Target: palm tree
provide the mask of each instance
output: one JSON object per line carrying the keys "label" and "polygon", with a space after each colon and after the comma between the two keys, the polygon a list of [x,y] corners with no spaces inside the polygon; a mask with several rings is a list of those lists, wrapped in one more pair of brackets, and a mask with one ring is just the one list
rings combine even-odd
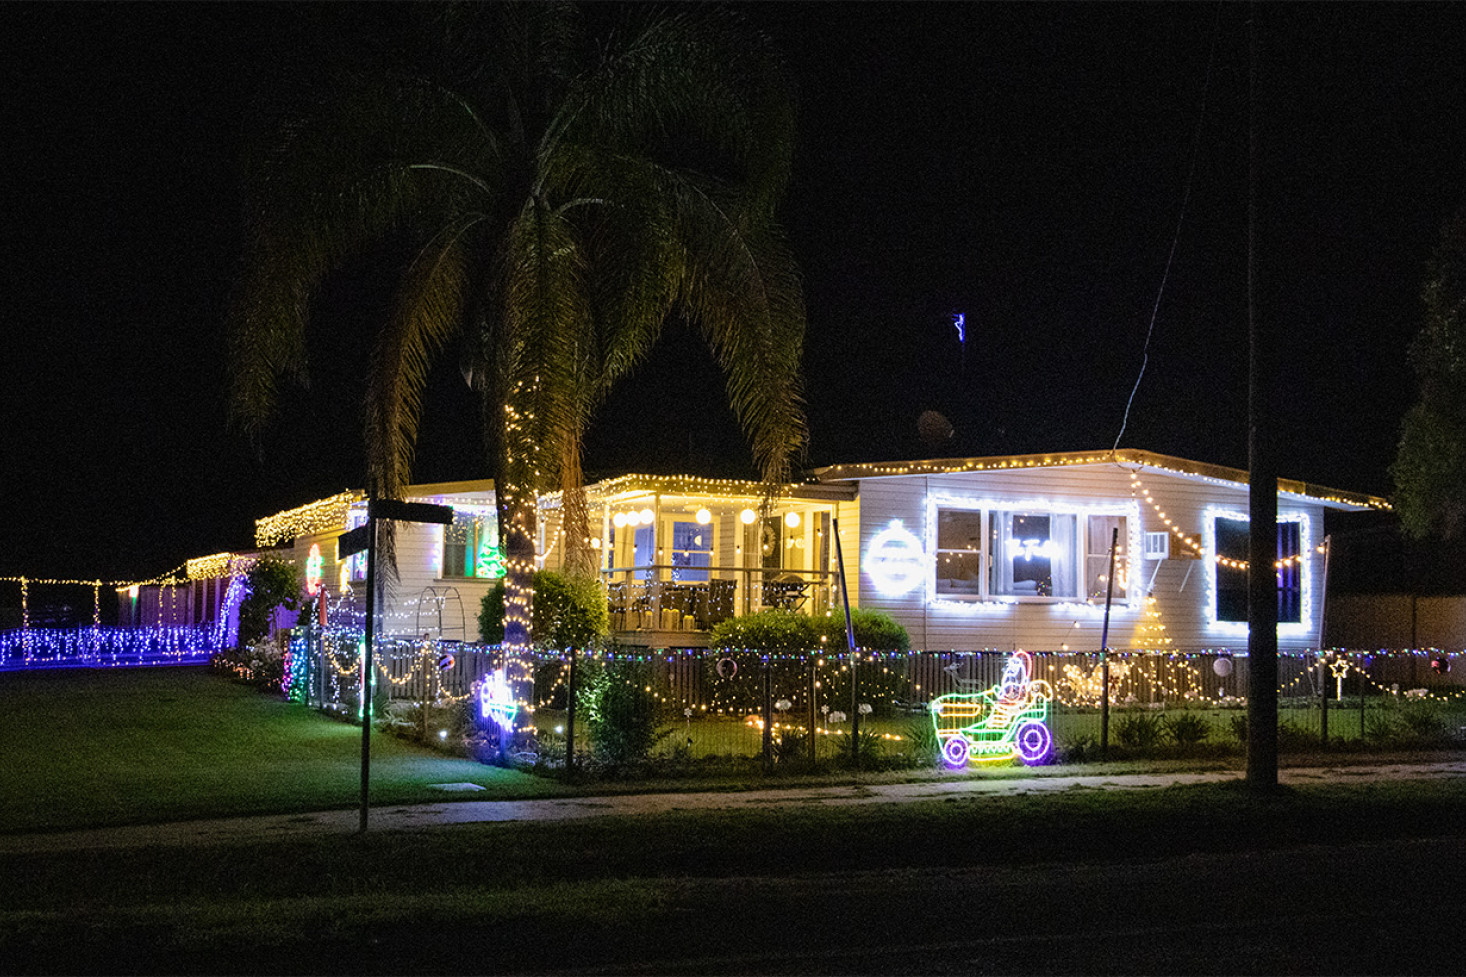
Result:
{"label": "palm tree", "polygon": [[731,13],[702,7],[647,14],[593,42],[578,9],[564,4],[429,6],[427,56],[414,71],[384,71],[348,79],[291,112],[251,167],[245,271],[231,315],[232,404],[245,429],[255,434],[272,413],[280,379],[305,380],[305,331],[311,298],[325,276],[361,250],[385,240],[410,241],[411,251],[374,349],[366,398],[367,483],[373,496],[397,497],[409,480],[425,381],[442,354],[460,342],[465,372],[481,395],[484,429],[497,475],[500,522],[509,567],[506,642],[527,643],[536,495],[558,484],[564,492],[566,545],[572,568],[593,573],[580,464],[583,433],[611,386],[640,362],[670,319],[683,318],[701,331],[725,374],[729,398],[766,482],[782,481],[805,436],[799,369],[805,316],[798,274],[773,219],[789,173],[793,128],[792,87],[769,42]]}

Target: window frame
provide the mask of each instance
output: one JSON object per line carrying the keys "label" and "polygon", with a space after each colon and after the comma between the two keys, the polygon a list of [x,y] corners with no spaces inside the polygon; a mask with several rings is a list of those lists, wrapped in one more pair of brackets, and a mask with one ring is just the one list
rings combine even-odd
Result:
{"label": "window frame", "polygon": [[[1054,605],[1077,604],[1093,605],[1094,599],[1088,596],[1087,570],[1090,558],[1088,521],[1091,516],[1119,517],[1125,519],[1123,550],[1127,562],[1123,573],[1117,569],[1117,586],[1114,593],[1114,603],[1134,604],[1138,597],[1134,561],[1139,548],[1135,538],[1140,526],[1139,506],[1134,502],[1067,503],[1050,500],[1013,500],[931,493],[927,500],[927,602],[932,605],[969,608],[1023,603]],[[1069,555],[1074,595],[1037,595],[997,593],[994,584],[995,561],[999,557],[994,536],[998,513],[1072,517],[1074,529]],[[979,514],[980,524],[978,590],[974,594],[939,590],[939,568],[943,555],[973,551],[939,547],[941,514],[945,511],[959,511]]]}
{"label": "window frame", "polygon": [[[1246,634],[1249,626],[1247,620],[1222,619],[1220,607],[1222,568],[1219,562],[1217,525],[1218,519],[1250,525],[1250,515],[1247,511],[1213,506],[1203,510],[1203,551],[1205,555],[1207,596],[1204,614],[1207,627],[1212,630],[1236,634]],[[1314,632],[1312,602],[1312,560],[1310,555],[1315,545],[1312,535],[1312,524],[1308,512],[1296,510],[1280,510],[1277,515],[1277,524],[1297,524],[1297,552],[1296,580],[1290,588],[1294,594],[1293,600],[1298,609],[1298,620],[1279,619],[1277,627],[1280,636],[1311,636]],[[1285,589],[1280,586],[1277,591],[1281,597]]]}

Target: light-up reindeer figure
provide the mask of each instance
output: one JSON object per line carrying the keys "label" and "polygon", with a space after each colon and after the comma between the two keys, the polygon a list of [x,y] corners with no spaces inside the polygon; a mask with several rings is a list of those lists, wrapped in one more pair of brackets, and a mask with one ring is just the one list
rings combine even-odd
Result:
{"label": "light-up reindeer figure", "polygon": [[1048,709],[1054,695],[1048,682],[1032,679],[1032,656],[1019,650],[1009,657],[999,684],[984,691],[944,695],[933,700],[930,707],[944,762],[950,767],[959,768],[970,762],[991,762],[1019,757],[1027,764],[1041,763],[1052,748],[1052,737],[1046,725]]}

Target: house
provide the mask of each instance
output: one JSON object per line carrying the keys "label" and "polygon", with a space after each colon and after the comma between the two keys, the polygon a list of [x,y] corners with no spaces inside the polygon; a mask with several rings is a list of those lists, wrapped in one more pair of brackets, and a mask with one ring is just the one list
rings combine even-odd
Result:
{"label": "house", "polygon": [[[1098,650],[1109,604],[1109,646],[1199,650],[1246,647],[1247,472],[1138,450],[1099,452],[836,465],[816,470],[808,482],[781,485],[771,492],[758,482],[678,476],[625,475],[587,485],[589,524],[618,642],[649,647],[700,647],[719,620],[776,607],[807,614],[841,613],[839,569],[843,557],[850,605],[887,611],[908,630],[914,648],[933,650]],[[475,640],[481,598],[504,575],[492,481],[471,481],[411,486],[404,497],[453,507],[452,526],[400,523],[395,526],[396,578],[389,585],[380,630],[386,636]],[[1327,575],[1324,512],[1388,508],[1379,498],[1280,479],[1278,540],[1279,646],[1286,652],[1320,647]],[[346,492],[257,520],[255,546],[290,553],[312,589],[324,589],[332,623],[361,626],[365,555],[340,559],[336,539],[367,519],[363,494]],[[565,554],[559,493],[540,497],[536,547],[541,568],[561,569]]]}
{"label": "house", "polygon": [[[855,489],[857,522],[840,524],[847,562],[857,554],[852,601],[888,612],[907,628],[914,647],[937,650],[1026,649],[1040,650],[1099,649],[1109,594],[1110,648],[1244,649],[1247,635],[1248,474],[1243,471],[1137,450],[1124,450],[831,466],[812,473],[817,484]],[[1280,479],[1278,510],[1279,650],[1320,648],[1327,576],[1324,512],[1389,508],[1381,498]],[[1117,541],[1112,585],[1110,542]]]}

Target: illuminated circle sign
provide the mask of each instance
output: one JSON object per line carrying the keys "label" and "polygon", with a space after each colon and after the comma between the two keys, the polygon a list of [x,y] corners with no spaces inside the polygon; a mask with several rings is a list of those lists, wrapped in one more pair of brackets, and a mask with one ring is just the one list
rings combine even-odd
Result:
{"label": "illuminated circle sign", "polygon": [[506,678],[505,669],[500,668],[482,679],[479,689],[480,708],[482,717],[495,721],[502,729],[511,729],[518,707]]}
{"label": "illuminated circle sign", "polygon": [[323,570],[323,557],[318,543],[311,546],[306,563],[306,585],[308,593],[313,596],[319,592],[321,586]]}
{"label": "illuminated circle sign", "polygon": [[865,566],[878,591],[885,596],[901,596],[913,590],[923,579],[924,555],[921,542],[914,534],[904,528],[900,520],[894,520],[872,539],[866,553]]}

